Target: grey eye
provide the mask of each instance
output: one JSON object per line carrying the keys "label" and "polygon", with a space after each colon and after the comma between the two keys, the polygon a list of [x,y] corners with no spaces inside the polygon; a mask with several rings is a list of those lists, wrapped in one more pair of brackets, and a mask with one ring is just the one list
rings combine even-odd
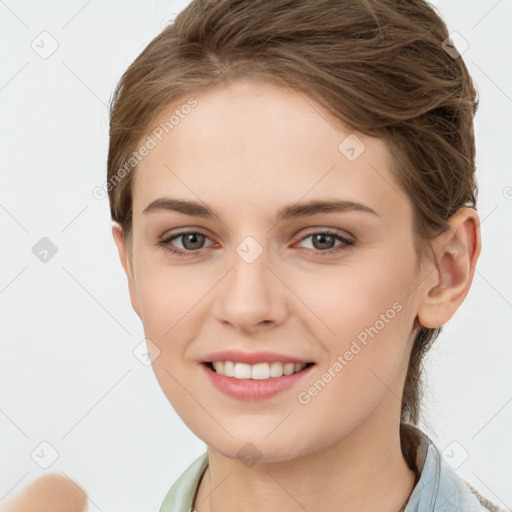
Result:
{"label": "grey eye", "polygon": [[188,234],[183,234],[177,237],[182,239],[183,247],[188,250],[194,250],[201,249],[204,242],[206,238],[205,236],[199,233],[186,233]]}

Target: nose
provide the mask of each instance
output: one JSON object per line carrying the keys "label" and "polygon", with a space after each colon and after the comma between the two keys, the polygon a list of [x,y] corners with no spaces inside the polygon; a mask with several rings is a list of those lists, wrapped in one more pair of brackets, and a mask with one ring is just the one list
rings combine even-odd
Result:
{"label": "nose", "polygon": [[233,256],[231,269],[223,280],[215,305],[215,314],[219,321],[232,327],[239,331],[252,332],[273,327],[282,323],[287,315],[286,288],[269,268],[269,262],[265,252],[252,262],[235,252]]}

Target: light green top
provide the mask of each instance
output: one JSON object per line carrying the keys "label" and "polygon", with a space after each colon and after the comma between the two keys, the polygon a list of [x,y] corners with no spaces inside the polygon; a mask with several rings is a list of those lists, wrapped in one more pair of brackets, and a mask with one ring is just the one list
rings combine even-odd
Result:
{"label": "light green top", "polygon": [[192,463],[178,479],[171,488],[167,494],[161,507],[159,512],[192,512],[195,499],[200,482],[208,466],[208,454],[204,453]]}

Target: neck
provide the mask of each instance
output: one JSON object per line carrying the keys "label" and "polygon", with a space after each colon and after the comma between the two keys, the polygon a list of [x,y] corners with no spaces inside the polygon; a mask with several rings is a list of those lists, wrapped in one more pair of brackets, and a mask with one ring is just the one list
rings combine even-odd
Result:
{"label": "neck", "polygon": [[250,468],[245,466],[239,461],[225,456],[208,446],[209,465],[201,482],[194,505],[196,512],[238,512],[241,507],[247,512],[254,512],[269,508],[283,512],[302,512],[306,510],[342,510],[346,512],[359,512],[364,509],[379,512],[398,512],[409,497],[414,487],[416,475],[408,466],[402,454],[400,444],[399,415],[394,415],[393,421],[385,411],[390,411],[390,403],[397,397],[389,393],[380,406],[348,435],[323,449],[284,461],[274,462],[260,462]]}

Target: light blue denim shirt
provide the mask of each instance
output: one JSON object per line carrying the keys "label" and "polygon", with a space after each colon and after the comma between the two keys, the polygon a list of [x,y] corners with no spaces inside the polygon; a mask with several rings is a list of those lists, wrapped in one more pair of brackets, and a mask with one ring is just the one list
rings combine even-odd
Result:
{"label": "light blue denim shirt", "polygon": [[[421,475],[404,507],[399,512],[484,512],[492,511],[496,512],[505,511],[481,496],[450,467],[442,457],[440,451],[429,437],[418,428],[408,425],[409,428],[413,428],[421,438],[421,442],[418,448],[416,459]],[[172,486],[161,505],[160,512],[192,512],[197,490],[202,477],[208,466],[208,454],[204,453],[191,464]]]}

